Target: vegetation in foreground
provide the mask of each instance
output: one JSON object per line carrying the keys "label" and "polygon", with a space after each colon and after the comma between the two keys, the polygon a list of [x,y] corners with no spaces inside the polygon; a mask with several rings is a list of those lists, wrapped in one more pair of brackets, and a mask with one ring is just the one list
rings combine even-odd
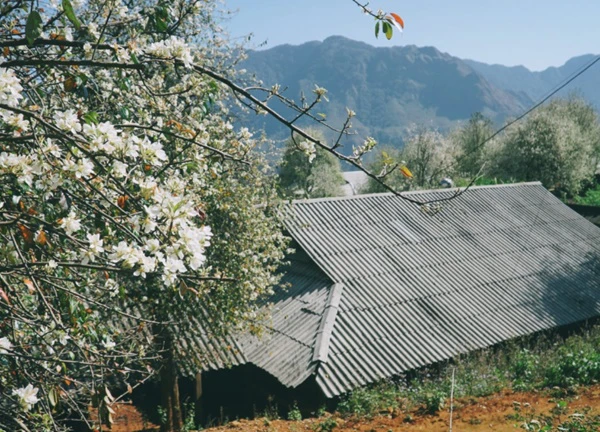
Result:
{"label": "vegetation in foreground", "polygon": [[376,385],[355,390],[343,399],[338,406],[339,412],[345,415],[372,416],[389,409],[409,411],[416,408],[426,413],[434,413],[448,406],[451,391],[454,386],[454,398],[487,396],[505,389],[511,389],[515,391],[535,391],[545,389],[551,389],[559,394],[567,395],[576,391],[578,387],[600,383],[600,325],[566,338],[541,335],[534,339],[506,344],[500,348],[486,350],[467,355],[443,366],[423,370],[412,376],[403,377],[395,381],[382,382]]}
{"label": "vegetation in foreground", "polygon": [[267,410],[260,419],[229,422],[223,429],[245,431],[290,431],[401,430],[448,430],[451,391],[454,387],[453,419],[461,423],[460,430],[489,430],[489,423],[494,421],[494,430],[559,431],[591,432],[600,430],[600,324],[565,337],[550,333],[512,342],[498,347],[466,355],[447,364],[429,368],[397,379],[358,389],[341,399],[333,413],[327,413],[324,408],[307,416],[295,405],[291,407],[284,422],[276,416],[277,409]]}

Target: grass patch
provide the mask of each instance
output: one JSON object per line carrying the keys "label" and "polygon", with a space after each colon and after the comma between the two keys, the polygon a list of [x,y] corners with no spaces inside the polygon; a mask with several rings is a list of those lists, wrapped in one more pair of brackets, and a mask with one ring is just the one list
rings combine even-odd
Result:
{"label": "grass patch", "polygon": [[595,206],[600,206],[600,185],[596,185],[595,187],[587,190],[583,196],[574,196],[573,201],[577,204]]}
{"label": "grass patch", "polygon": [[345,396],[339,403],[337,409],[342,414],[369,417],[382,413],[405,412],[417,408],[426,413],[434,413],[445,408],[448,403],[452,384],[452,370],[455,374],[454,394],[456,398],[487,396],[508,388],[517,391],[528,391],[548,388],[568,392],[581,385],[588,385],[600,382],[600,324],[568,337],[541,335],[508,343],[501,346],[465,355],[445,364],[420,370],[399,378],[357,389]]}

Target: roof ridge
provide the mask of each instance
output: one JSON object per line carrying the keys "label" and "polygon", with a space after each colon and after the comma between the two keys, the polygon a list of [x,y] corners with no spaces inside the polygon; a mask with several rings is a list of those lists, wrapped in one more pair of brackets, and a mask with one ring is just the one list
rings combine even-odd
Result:
{"label": "roof ridge", "polygon": [[[386,192],[382,193],[373,193],[349,196],[316,198],[291,200],[291,204],[300,204],[318,202],[362,199],[380,196],[397,196],[391,192]],[[504,188],[517,187],[529,185],[542,185],[541,181],[534,181],[530,182],[525,182],[502,184],[489,185],[471,186],[467,188],[470,190],[486,189],[495,188]],[[400,195],[412,195],[436,192],[439,193],[444,192],[464,190],[468,187],[461,187],[457,188],[444,188],[421,190],[417,190],[401,192]]]}
{"label": "roof ridge", "polygon": [[319,327],[313,353],[312,362],[317,362],[326,363],[328,358],[330,343],[339,307],[344,286],[342,283],[336,283],[331,286],[327,302],[323,311],[322,318]]}

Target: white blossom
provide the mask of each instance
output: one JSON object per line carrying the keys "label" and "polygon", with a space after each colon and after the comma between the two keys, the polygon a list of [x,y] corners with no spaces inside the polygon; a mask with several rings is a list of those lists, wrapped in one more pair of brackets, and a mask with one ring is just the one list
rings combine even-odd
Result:
{"label": "white blossom", "polygon": [[127,169],[128,165],[118,160],[115,160],[112,165],[114,175],[119,178],[123,178],[127,177]]}
{"label": "white blossom", "polygon": [[166,285],[170,286],[176,282],[178,273],[183,273],[187,270],[183,261],[175,256],[168,256],[164,264],[164,268],[163,279]]}
{"label": "white blossom", "polygon": [[0,338],[0,354],[3,354],[7,352],[7,350],[12,350],[12,344],[8,339],[7,337],[4,337]]}
{"label": "white blossom", "polygon": [[55,113],[53,118],[55,122],[56,127],[64,131],[72,133],[80,132],[82,128],[76,113],[74,110],[70,109],[65,111],[59,111]]}
{"label": "white blossom", "polygon": [[174,58],[182,61],[186,67],[191,67],[193,63],[193,58],[190,47],[183,41],[175,36],[171,36],[169,39],[153,43],[148,46],[146,50],[147,53],[161,58]]}
{"label": "white blossom", "polygon": [[0,103],[13,107],[18,106],[19,102],[23,97],[21,93],[23,89],[18,78],[12,69],[7,69],[0,67]]}
{"label": "white blossom", "polygon": [[20,402],[26,411],[29,411],[39,400],[37,396],[39,389],[34,387],[29,383],[26,387],[13,390],[12,394],[18,397]]}
{"label": "white blossom", "polygon": [[159,164],[159,163],[167,160],[167,156],[163,149],[162,143],[158,142],[152,142],[146,138],[140,142],[140,153],[142,158],[146,161],[152,164]]}
{"label": "white blossom", "polygon": [[135,276],[140,276],[145,278],[147,273],[150,273],[155,271],[157,263],[157,259],[153,257],[146,256],[142,256],[140,261],[139,266],[134,273]]}
{"label": "white blossom", "polygon": [[105,349],[110,350],[116,346],[116,343],[114,342],[109,338],[103,340],[102,345],[103,345]]}
{"label": "white blossom", "polygon": [[72,210],[67,217],[63,218],[60,225],[65,231],[69,235],[73,234],[81,229],[81,223],[80,219],[77,219],[75,214]]}
{"label": "white blossom", "polygon": [[64,346],[66,346],[71,337],[68,333],[64,332],[60,332],[59,337],[59,343]]}
{"label": "white blossom", "polygon": [[101,239],[99,234],[87,234],[87,239],[89,243],[88,248],[83,250],[83,254],[82,259],[83,264],[87,264],[89,262],[95,262],[96,256],[104,252],[103,244],[103,240]]}
{"label": "white blossom", "polygon": [[29,121],[24,118],[23,114],[18,114],[12,113],[5,111],[4,112],[0,110],[0,116],[2,117],[3,121],[17,130],[17,135],[24,131],[28,130],[30,125]]}
{"label": "white blossom", "polygon": [[304,140],[299,143],[298,144],[298,148],[308,156],[309,163],[313,163],[312,162],[316,156],[316,152],[315,145],[312,141]]}
{"label": "white blossom", "polygon": [[78,161],[73,170],[75,174],[76,178],[86,178],[90,176],[94,171],[94,165],[88,158],[83,158]]}

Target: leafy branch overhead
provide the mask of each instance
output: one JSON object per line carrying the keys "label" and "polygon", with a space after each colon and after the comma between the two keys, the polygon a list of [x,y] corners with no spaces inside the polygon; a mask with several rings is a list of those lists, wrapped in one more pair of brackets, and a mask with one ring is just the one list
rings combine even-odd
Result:
{"label": "leafy branch overhead", "polygon": [[385,12],[381,9],[375,11],[369,7],[369,3],[362,3],[356,0],[352,0],[355,4],[361,8],[364,13],[373,17],[376,21],[375,28],[375,33],[376,39],[381,31],[389,41],[393,37],[394,27],[401,33],[404,31],[404,21],[399,14],[391,12],[389,13]]}

